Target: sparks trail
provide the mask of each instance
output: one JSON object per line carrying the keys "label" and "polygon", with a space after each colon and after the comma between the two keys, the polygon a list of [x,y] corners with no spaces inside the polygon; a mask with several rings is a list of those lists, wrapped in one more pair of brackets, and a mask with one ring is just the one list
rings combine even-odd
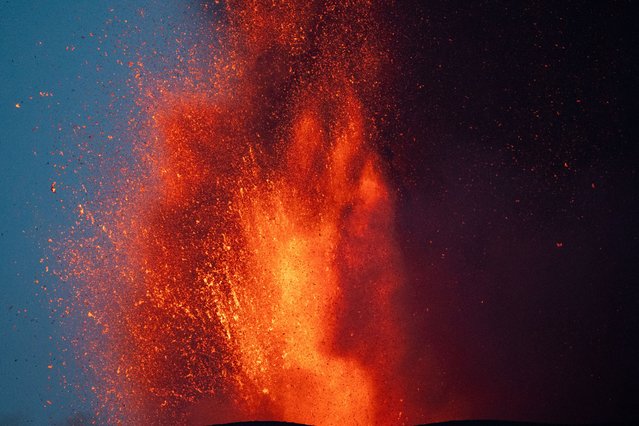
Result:
{"label": "sparks trail", "polygon": [[110,237],[109,267],[83,276],[90,282],[82,294],[93,313],[111,331],[98,339],[113,350],[92,366],[104,383],[98,394],[114,417],[163,423],[181,420],[204,422],[265,418],[317,424],[380,423],[402,422],[401,384],[393,377],[402,349],[390,302],[403,276],[394,235],[393,195],[375,148],[379,139],[374,113],[384,104],[380,76],[388,54],[379,35],[384,31],[375,21],[375,7],[366,1],[306,2],[228,2],[223,57],[201,82],[168,92],[146,88],[152,95],[143,100],[151,109],[149,151],[142,159],[146,170],[122,197]]}

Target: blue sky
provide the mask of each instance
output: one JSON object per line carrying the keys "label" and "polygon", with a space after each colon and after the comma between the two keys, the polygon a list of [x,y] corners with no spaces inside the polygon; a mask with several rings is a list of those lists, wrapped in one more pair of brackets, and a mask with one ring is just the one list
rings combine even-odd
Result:
{"label": "blue sky", "polygon": [[[168,1],[149,1],[133,5],[126,0],[108,1],[73,0],[45,1],[4,0],[0,5],[0,129],[0,287],[0,334],[0,424],[39,424],[66,423],[70,417],[91,413],[93,404],[88,381],[72,363],[72,358],[61,353],[65,348],[59,337],[70,332],[59,329],[56,315],[51,313],[50,297],[66,296],[67,287],[44,269],[48,265],[55,270],[55,259],[51,258],[48,239],[57,237],[73,223],[69,208],[74,198],[63,190],[66,186],[77,187],[91,172],[92,165],[78,161],[78,144],[86,143],[91,148],[111,154],[118,148],[126,148],[135,141],[127,132],[127,120],[134,109],[134,93],[127,83],[132,71],[127,64],[141,55],[149,60],[151,67],[171,66],[175,59],[175,34],[193,27],[199,13],[186,2]],[[81,385],[80,393],[73,393],[61,384],[62,374]],[[55,194],[50,191],[54,180],[59,189]]]}

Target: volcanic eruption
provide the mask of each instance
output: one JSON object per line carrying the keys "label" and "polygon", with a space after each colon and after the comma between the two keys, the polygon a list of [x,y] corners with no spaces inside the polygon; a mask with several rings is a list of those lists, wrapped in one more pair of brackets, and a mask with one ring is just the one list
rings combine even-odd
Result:
{"label": "volcanic eruption", "polygon": [[[111,7],[103,36],[93,38],[101,61],[130,75],[129,86],[103,82],[111,100],[106,125],[88,108],[85,122],[73,126],[73,146],[56,149],[56,172],[44,189],[75,222],[50,240],[56,258],[39,261],[62,279],[46,293],[61,324],[65,362],[52,361],[46,370],[67,362],[72,386],[91,393],[92,418],[99,424],[206,424],[252,420],[275,420],[317,424],[406,424],[478,418],[575,423],[634,419],[637,414],[637,353],[630,343],[637,332],[637,206],[632,84],[633,15],[624,4],[583,4],[402,2],[380,0],[176,2],[168,12]],[[72,382],[77,364],[84,367],[82,379]],[[111,76],[98,66],[95,75]]]}
{"label": "volcanic eruption", "polygon": [[384,91],[384,76],[392,59],[378,15],[380,6],[365,0],[282,2],[228,2],[213,67],[192,66],[192,77],[168,85],[157,75],[140,82],[144,129],[135,149],[138,161],[135,170],[119,171],[122,184],[113,199],[94,212],[87,211],[81,224],[97,233],[69,247],[73,275],[83,283],[77,290],[89,320],[85,329],[88,351],[96,355],[89,365],[98,379],[96,390],[105,415],[112,421],[159,423],[271,419],[318,424],[402,423],[406,418],[401,383],[394,378],[404,349],[393,298],[402,281],[402,262],[396,241],[394,209],[396,193],[387,177],[387,166],[377,150],[385,142],[379,125],[392,114],[393,102]]}

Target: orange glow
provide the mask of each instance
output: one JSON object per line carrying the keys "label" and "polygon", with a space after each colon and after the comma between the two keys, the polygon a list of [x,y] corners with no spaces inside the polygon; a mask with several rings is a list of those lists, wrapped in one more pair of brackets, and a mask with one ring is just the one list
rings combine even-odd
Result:
{"label": "orange glow", "polygon": [[[373,6],[367,1],[282,3],[229,1],[223,55],[206,80],[168,91],[157,81],[149,82],[141,102],[149,107],[148,133],[140,151],[141,170],[134,180],[127,180],[113,213],[95,225],[109,242],[93,253],[107,267],[96,267],[82,249],[74,260],[78,276],[89,283],[81,292],[92,319],[109,348],[92,367],[102,382],[98,395],[113,419],[153,423],[190,422],[197,423],[260,419],[272,419],[317,424],[384,424],[405,422],[401,385],[393,378],[403,350],[391,303],[402,279],[401,262],[394,236],[393,192],[375,148],[379,138],[369,104],[380,100],[378,71],[388,56],[376,35],[382,30],[373,21]],[[93,224],[97,216],[81,205],[80,216]]]}

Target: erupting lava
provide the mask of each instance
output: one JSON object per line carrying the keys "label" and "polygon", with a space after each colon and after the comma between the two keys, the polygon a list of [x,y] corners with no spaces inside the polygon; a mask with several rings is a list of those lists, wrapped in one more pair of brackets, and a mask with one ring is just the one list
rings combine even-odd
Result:
{"label": "erupting lava", "polygon": [[[141,168],[128,179],[112,211],[94,214],[106,218],[98,227],[109,240],[95,249],[72,249],[81,299],[88,307],[87,337],[92,368],[100,380],[98,394],[112,421],[165,423],[273,419],[318,424],[404,423],[401,383],[394,379],[402,353],[402,341],[394,315],[393,296],[402,279],[401,262],[394,236],[394,194],[376,150],[381,137],[376,124],[389,103],[381,94],[383,68],[390,55],[384,47],[374,5],[367,1],[228,2],[222,56],[213,70],[196,70],[201,80],[186,82],[178,89],[165,90],[161,84],[148,84],[142,102],[150,112],[148,136],[139,149]],[[90,338],[93,329],[99,330],[98,337]]]}

